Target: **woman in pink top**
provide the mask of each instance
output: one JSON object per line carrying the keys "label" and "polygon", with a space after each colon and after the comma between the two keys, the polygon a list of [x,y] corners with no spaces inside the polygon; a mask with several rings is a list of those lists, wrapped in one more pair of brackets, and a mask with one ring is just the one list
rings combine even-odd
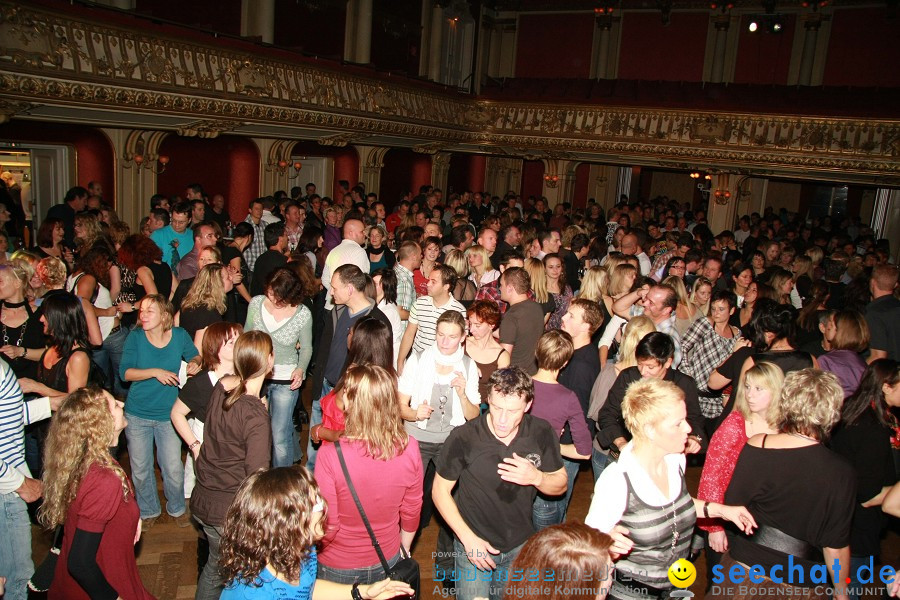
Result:
{"label": "woman in pink top", "polygon": [[[734,390],[734,408],[724,420],[711,439],[701,477],[697,498],[705,501],[722,503],[739,456],[748,439],[759,433],[773,434],[778,432],[771,422],[784,379],[783,371],[774,364],[760,361],[746,372]],[[707,558],[708,581],[711,581],[711,570],[719,561],[721,554],[728,550],[728,541],[720,520],[702,519],[697,524],[708,533]]]}
{"label": "woman in pink top", "polygon": [[[345,373],[342,384],[344,408],[346,421],[341,446],[349,474],[377,540],[390,567],[401,558],[401,547],[408,552],[418,526],[422,502],[423,476],[422,462],[417,442],[405,432],[400,414],[396,377],[383,367],[355,364]],[[384,579],[385,573],[352,496],[341,467],[334,444],[324,444],[319,452],[314,472],[321,494],[329,507],[326,531],[318,561],[318,578],[338,583],[372,583]]]}

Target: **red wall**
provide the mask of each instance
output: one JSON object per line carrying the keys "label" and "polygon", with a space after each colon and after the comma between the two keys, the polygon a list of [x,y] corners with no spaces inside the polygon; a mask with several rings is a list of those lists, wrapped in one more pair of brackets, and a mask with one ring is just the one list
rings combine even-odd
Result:
{"label": "red wall", "polygon": [[517,51],[515,69],[515,77],[548,78],[587,78],[590,74],[591,55],[594,26],[594,15],[590,13],[577,13],[573,14],[523,14],[519,16],[517,35]]}
{"label": "red wall", "polygon": [[412,190],[415,196],[421,186],[431,183],[431,156],[426,154],[420,154],[408,149],[391,149],[386,153],[382,170],[379,197],[389,209],[398,203],[404,193]]}
{"label": "red wall", "polygon": [[542,197],[543,185],[544,165],[542,161],[529,161],[525,160],[523,164],[521,196],[523,197],[523,207],[528,196],[534,196],[537,198]]}
{"label": "red wall", "polygon": [[[80,185],[86,187],[89,181],[96,181],[101,183],[104,190],[104,200],[115,207],[115,181],[113,148],[105,134],[98,129],[86,126],[48,123],[14,120],[0,126],[0,141],[61,144],[72,145],[75,150],[77,166],[76,181],[68,182],[68,186]],[[62,202],[62,198],[51,198],[45,205],[51,205]]]}
{"label": "red wall", "polygon": [[483,191],[485,185],[486,157],[482,155],[454,153],[451,156],[448,174],[448,188],[452,188],[454,192],[461,194],[466,191]]}
{"label": "red wall", "polygon": [[659,11],[645,12],[628,12],[622,15],[622,28],[618,79],[661,81],[701,81],[709,19],[709,12],[687,13],[676,12],[672,14],[669,26],[662,25]]}
{"label": "red wall", "polygon": [[[170,135],[161,142],[159,153],[171,157],[166,171],[158,176],[158,191],[163,194],[183,196],[187,185],[200,182],[208,196],[219,193],[224,195],[229,213],[234,221],[246,218],[249,201],[259,196],[260,179],[259,174],[260,157],[256,145],[248,138],[224,135],[214,139],[189,138]],[[269,193],[275,190],[265,190]]]}
{"label": "red wall", "polygon": [[186,25],[229,34],[239,36],[241,32],[241,0],[193,0],[186,2],[182,0],[137,0],[135,12]]}
{"label": "red wall", "polygon": [[740,24],[738,51],[735,68],[735,83],[786,85],[796,24],[796,15],[788,14],[784,16],[784,28],[781,34],[764,33],[761,29],[756,32],[749,32],[748,27],[753,17],[744,15]]}
{"label": "red wall", "polygon": [[885,7],[840,10],[834,12],[823,81],[823,85],[848,86],[900,87],[900,24],[897,17],[887,20]]}
{"label": "red wall", "polygon": [[568,201],[573,203],[573,208],[583,208],[586,206],[589,186],[590,163],[580,163],[575,170],[575,185],[573,198],[566,198],[560,199],[564,202]]}

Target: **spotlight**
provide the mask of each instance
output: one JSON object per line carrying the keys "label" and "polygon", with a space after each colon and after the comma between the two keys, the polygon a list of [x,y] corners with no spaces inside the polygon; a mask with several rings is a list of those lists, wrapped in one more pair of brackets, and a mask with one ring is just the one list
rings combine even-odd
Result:
{"label": "spotlight", "polygon": [[758,24],[755,20],[750,22],[748,26],[748,30],[751,32],[756,32],[758,29]]}

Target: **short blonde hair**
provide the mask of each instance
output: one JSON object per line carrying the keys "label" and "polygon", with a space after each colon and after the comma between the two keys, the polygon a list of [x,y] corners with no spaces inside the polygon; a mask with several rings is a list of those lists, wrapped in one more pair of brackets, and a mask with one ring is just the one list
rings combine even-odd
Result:
{"label": "short blonde hair", "polygon": [[836,375],[813,368],[808,368],[797,371],[793,371],[787,374],[782,387],[777,409],[774,414],[775,425],[781,433],[795,433],[812,437],[821,440],[826,439],[835,423],[839,421],[844,398],[844,393]]}
{"label": "short blonde hair", "polygon": [[468,277],[470,269],[466,258],[462,251],[455,248],[446,253],[443,264],[453,269],[459,278],[464,278]]}
{"label": "short blonde hair", "polygon": [[734,410],[740,413],[745,420],[750,418],[751,413],[744,389],[745,383],[752,383],[760,385],[771,393],[772,399],[766,414],[766,420],[770,426],[774,426],[777,409],[784,380],[784,374],[780,367],[772,363],[760,361],[744,373],[734,391]]}
{"label": "short blonde hair", "polygon": [[59,259],[52,256],[42,258],[35,269],[45,287],[52,289],[62,288],[66,281],[67,276],[65,264]]}
{"label": "short blonde hair", "polygon": [[625,423],[634,438],[646,438],[645,427],[657,424],[669,414],[673,405],[685,402],[684,392],[673,382],[651,378],[639,380],[633,383],[627,388],[622,404],[622,412]]}
{"label": "short blonde hair", "polygon": [[145,300],[150,302],[157,306],[160,312],[161,322],[164,331],[170,331],[174,325],[174,308],[170,301],[164,296],[160,294],[148,294],[138,302],[138,306],[142,305]]}

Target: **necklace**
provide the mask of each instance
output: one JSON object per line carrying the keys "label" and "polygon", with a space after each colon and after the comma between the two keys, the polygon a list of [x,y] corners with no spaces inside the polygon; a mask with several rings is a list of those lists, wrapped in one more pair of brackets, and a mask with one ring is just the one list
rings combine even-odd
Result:
{"label": "necklace", "polygon": [[12,303],[5,300],[3,302],[3,307],[12,309],[24,307],[28,300],[24,300],[20,302]]}
{"label": "necklace", "polygon": [[672,551],[672,555],[673,559],[674,559],[679,538],[678,525],[677,512],[675,506],[675,502],[674,498],[671,504],[672,514],[672,541],[671,545]]}
{"label": "necklace", "polygon": [[802,439],[803,439],[814,442],[815,443],[819,443],[819,440],[816,439],[810,436],[808,436],[803,434],[791,432],[788,435]]}

